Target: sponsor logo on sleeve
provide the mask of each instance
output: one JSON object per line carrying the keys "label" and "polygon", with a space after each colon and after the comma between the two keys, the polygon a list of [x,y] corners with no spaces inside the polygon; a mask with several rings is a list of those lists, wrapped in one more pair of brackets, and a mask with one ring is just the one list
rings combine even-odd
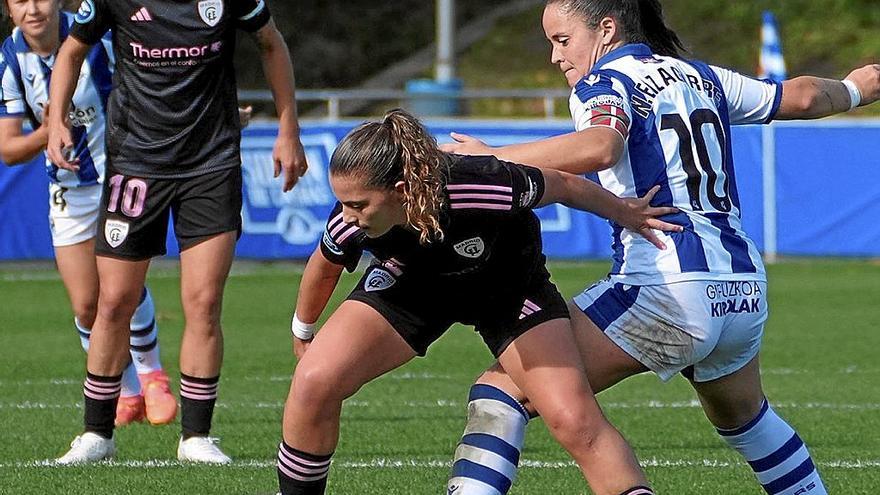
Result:
{"label": "sponsor logo on sleeve", "polygon": [[213,27],[219,23],[222,17],[224,9],[223,0],[201,0],[198,4],[198,11],[201,18],[208,26]]}
{"label": "sponsor logo on sleeve", "polygon": [[367,292],[379,291],[387,289],[395,284],[396,280],[392,274],[380,268],[374,268],[367,277],[364,287]]}
{"label": "sponsor logo on sleeve", "polygon": [[585,109],[590,110],[605,106],[612,106],[620,108],[624,108],[624,100],[620,97],[613,95],[599,95],[588,100],[584,103]]}
{"label": "sponsor logo on sleeve", "polygon": [[79,7],[75,16],[75,22],[82,24],[86,24],[94,19],[95,15],[95,6],[93,0],[83,0]]}
{"label": "sponsor logo on sleeve", "polygon": [[330,232],[325,231],[322,238],[325,246],[331,252],[336,255],[342,256],[343,252],[342,248],[333,240],[329,233]]}
{"label": "sponsor logo on sleeve", "polygon": [[483,253],[485,249],[484,241],[479,237],[473,238],[462,241],[454,245],[455,252],[464,257],[474,259],[480,257]]}
{"label": "sponsor logo on sleeve", "polygon": [[104,233],[106,241],[111,247],[116,248],[120,246],[125,240],[129,232],[129,223],[117,220],[111,220],[107,219],[105,223]]}
{"label": "sponsor logo on sleeve", "polygon": [[524,192],[520,195],[519,202],[519,207],[526,207],[533,204],[534,201],[537,194],[537,187],[534,181],[531,177],[528,177],[528,190]]}

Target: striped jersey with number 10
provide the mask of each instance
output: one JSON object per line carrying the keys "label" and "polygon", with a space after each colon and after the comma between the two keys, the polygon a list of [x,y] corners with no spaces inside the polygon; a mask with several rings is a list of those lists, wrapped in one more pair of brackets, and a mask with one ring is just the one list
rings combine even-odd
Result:
{"label": "striped jersey with number 10", "polygon": [[[82,66],[80,77],[72,99],[69,117],[76,156],[79,160],[80,169],[77,173],[61,169],[47,160],[46,167],[50,181],[66,188],[95,185],[103,181],[105,162],[105,114],[108,97],[112,87],[112,73],[114,61],[109,33],[90,49]],[[49,97],[49,87],[55,56],[43,57],[32,51],[20,30],[16,28],[8,39],[4,42],[0,56],[0,76],[3,85],[0,94],[0,117],[18,117],[26,119],[34,130],[43,124],[44,118],[44,109]],[[66,39],[74,21],[72,14],[61,12],[59,27],[61,43]]]}
{"label": "striped jersey with number 10", "polygon": [[682,211],[665,219],[685,226],[683,233],[658,233],[669,248],[662,252],[637,234],[613,223],[613,265],[610,276],[634,285],[648,285],[690,280],[766,280],[761,254],[743,231],[730,138],[730,124],[768,123],[774,117],[781,100],[781,85],[749,78],[728,70],[693,61],[655,55],[647,45],[631,44],[615,50],[599,60],[592,71],[574,87],[570,101],[571,112],[578,131],[598,126],[610,127],[620,133],[626,142],[623,155],[615,165],[598,173],[602,186],[621,197],[642,196],[657,184],[662,187],[651,203],[656,206],[675,206]]}

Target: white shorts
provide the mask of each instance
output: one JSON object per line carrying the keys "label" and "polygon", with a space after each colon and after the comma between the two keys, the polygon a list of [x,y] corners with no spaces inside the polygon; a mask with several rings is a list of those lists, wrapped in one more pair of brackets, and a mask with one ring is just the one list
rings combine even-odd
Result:
{"label": "white shorts", "polygon": [[74,245],[96,237],[98,214],[102,189],[101,185],[88,186],[73,188],[65,188],[53,183],[49,187],[49,221],[54,247],[60,247]]}
{"label": "white shorts", "polygon": [[694,381],[701,382],[710,381],[730,374],[740,369],[757,355],[768,313],[766,281],[690,281],[648,286],[635,286],[605,279],[595,284],[573,299],[576,304],[616,345],[655,373],[665,381],[687,368],[692,367]]}

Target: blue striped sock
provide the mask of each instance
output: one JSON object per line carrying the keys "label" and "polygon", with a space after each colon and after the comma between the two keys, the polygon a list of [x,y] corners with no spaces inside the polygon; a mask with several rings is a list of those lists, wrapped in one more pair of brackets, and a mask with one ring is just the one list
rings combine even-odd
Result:
{"label": "blue striped sock", "polygon": [[447,492],[451,495],[503,495],[507,493],[515,479],[526,427],[529,418],[527,412],[520,403],[503,391],[490,385],[476,384],[470,389],[468,419],[464,434],[455,452],[452,475],[447,484]]}
{"label": "blue striped sock", "polygon": [[760,412],[755,418],[743,426],[732,430],[716,430],[731,447],[742,455],[749,464],[766,492],[771,495],[828,495],[816,468],[804,443],[791,426],[778,416],[765,399]]}
{"label": "blue striped sock", "polygon": [[145,374],[162,369],[158,339],[158,327],[156,323],[154,303],[149,290],[144,286],[141,300],[130,322],[130,354],[139,374]]}

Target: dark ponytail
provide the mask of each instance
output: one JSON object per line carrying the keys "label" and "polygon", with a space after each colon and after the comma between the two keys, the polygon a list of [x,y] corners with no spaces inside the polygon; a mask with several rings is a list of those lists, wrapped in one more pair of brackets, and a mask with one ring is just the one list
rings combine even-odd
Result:
{"label": "dark ponytail", "polygon": [[444,187],[448,168],[451,162],[449,155],[439,149],[435,140],[415,117],[400,109],[387,112],[381,122],[368,122],[351,131],[340,143],[334,152],[329,167],[330,175],[361,178],[366,187],[391,190],[398,181],[403,181],[405,208],[408,224],[420,233],[420,242],[424,244],[443,239],[444,234],[440,224],[440,213],[445,201]]}
{"label": "dark ponytail", "polygon": [[596,29],[603,17],[611,17],[615,19],[628,42],[646,44],[658,55],[680,58],[680,52],[686,51],[676,33],[666,25],[663,15],[662,6],[659,0],[546,0],[546,5],[557,5],[560,10],[567,14],[576,14],[582,17],[591,29]]}
{"label": "dark ponytail", "polygon": [[686,51],[683,46],[677,34],[666,25],[663,15],[662,5],[659,0],[636,0],[639,7],[641,31],[644,36],[646,42],[656,54],[666,56],[680,58],[680,51]]}

